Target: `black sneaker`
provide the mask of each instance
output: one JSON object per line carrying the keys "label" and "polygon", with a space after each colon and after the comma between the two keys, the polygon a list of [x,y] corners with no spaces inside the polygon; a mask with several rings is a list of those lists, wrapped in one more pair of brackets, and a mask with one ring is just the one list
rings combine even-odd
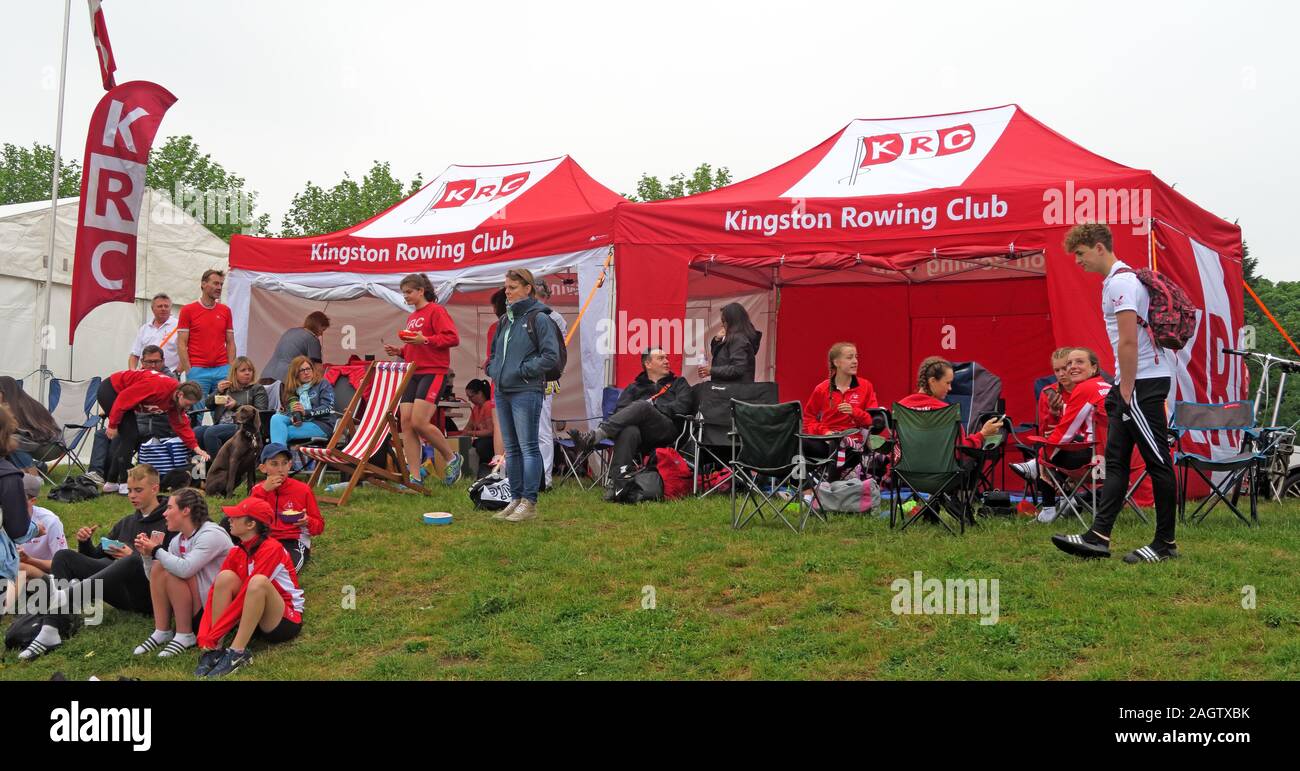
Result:
{"label": "black sneaker", "polygon": [[251,662],[251,653],[246,649],[241,652],[234,649],[226,649],[221,659],[207,672],[206,677],[220,677],[234,672],[242,668]]}
{"label": "black sneaker", "polygon": [[1099,544],[1088,541],[1081,535],[1076,534],[1064,535],[1059,534],[1052,536],[1052,543],[1059,549],[1069,554],[1085,558],[1107,558],[1111,556],[1110,550],[1106,544]]}
{"label": "black sneaker", "polygon": [[198,666],[195,671],[195,675],[201,677],[207,676],[211,671],[222,659],[227,651],[223,648],[208,650],[201,653]]}
{"label": "black sneaker", "polygon": [[1147,562],[1153,563],[1178,558],[1180,554],[1175,547],[1158,548],[1148,545],[1137,549],[1123,557],[1123,562],[1130,564],[1135,564]]}

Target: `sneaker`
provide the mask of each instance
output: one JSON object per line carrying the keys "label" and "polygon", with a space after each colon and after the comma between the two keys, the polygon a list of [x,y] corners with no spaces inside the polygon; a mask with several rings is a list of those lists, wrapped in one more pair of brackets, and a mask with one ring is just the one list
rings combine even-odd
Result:
{"label": "sneaker", "polygon": [[120,485],[116,483],[104,483],[102,487],[102,492],[106,494],[117,493],[119,489]]}
{"label": "sneaker", "polygon": [[494,514],[491,518],[494,520],[503,521],[512,515],[522,502],[522,499],[514,499],[503,509]]}
{"label": "sneaker", "polygon": [[1159,548],[1149,545],[1137,549],[1122,558],[1124,563],[1135,564],[1146,562],[1153,563],[1177,558],[1181,556],[1176,547]]}
{"label": "sneaker", "polygon": [[454,453],[446,468],[444,479],[444,484],[449,486],[455,483],[461,476],[464,458],[460,453]]}
{"label": "sneaker", "polygon": [[1083,535],[1077,534],[1063,535],[1053,535],[1051,540],[1056,547],[1069,554],[1085,558],[1107,558],[1111,556],[1108,545],[1092,543],[1084,539]]}
{"label": "sneaker", "polygon": [[227,675],[239,670],[251,662],[251,654],[247,649],[241,652],[231,649],[226,649],[220,660],[207,672],[206,677],[219,677]]}
{"label": "sneaker", "polygon": [[1031,460],[1020,463],[1013,463],[1009,466],[1023,478],[1027,480],[1036,480],[1038,476],[1037,469],[1037,464],[1036,460]]}
{"label": "sneaker", "polygon": [[1058,512],[1055,506],[1044,506],[1037,516],[1037,521],[1041,523],[1051,523],[1057,518]]}
{"label": "sneaker", "polygon": [[536,518],[538,515],[535,502],[523,498],[512,514],[506,517],[505,521],[512,522],[521,522],[530,520]]}
{"label": "sneaker", "polygon": [[195,675],[201,677],[207,676],[212,669],[221,661],[227,651],[223,648],[203,651],[200,656],[198,665],[195,671]]}
{"label": "sneaker", "polygon": [[105,484],[105,481],[103,477],[99,472],[91,470],[86,473],[85,476],[96,484],[101,486]]}

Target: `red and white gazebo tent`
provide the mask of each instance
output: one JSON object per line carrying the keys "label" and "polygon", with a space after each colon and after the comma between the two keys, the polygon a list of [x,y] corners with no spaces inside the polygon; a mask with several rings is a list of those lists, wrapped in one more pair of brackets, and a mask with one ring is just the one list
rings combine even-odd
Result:
{"label": "red and white gazebo tent", "polygon": [[[486,303],[491,291],[500,286],[507,268],[527,268],[539,276],[553,276],[554,305],[572,320],[580,300],[591,295],[612,243],[614,206],[625,199],[594,180],[572,159],[566,156],[541,161],[493,166],[452,165],[412,196],[365,222],[329,235],[281,239],[234,236],[225,296],[232,309],[239,352],[247,352],[259,366],[266,362],[282,331],[301,324],[308,311],[325,309],[333,324],[324,344],[326,360],[340,362],[355,352],[382,353],[382,341],[394,343],[408,311],[399,290],[400,279],[413,272],[427,273],[457,324],[463,343],[453,351],[452,364],[460,386],[481,373],[486,347],[486,329],[495,319]],[[565,380],[584,387],[564,389],[575,411],[555,414],[599,414],[600,391],[607,379],[606,358],[598,354],[596,325],[584,322],[572,345]],[[594,320],[609,316],[611,281],[593,296],[588,312]]]}
{"label": "red and white gazebo tent", "polygon": [[[1032,380],[1049,372],[1049,351],[1064,345],[1089,345],[1111,371],[1113,360],[1100,312],[1100,277],[1082,272],[1061,246],[1066,231],[1079,221],[1106,221],[1113,226],[1116,253],[1133,267],[1154,267],[1174,278],[1204,310],[1196,338],[1181,352],[1176,398],[1211,402],[1240,398],[1245,388],[1242,362],[1220,351],[1235,344],[1242,325],[1240,229],[1200,208],[1147,171],[1120,165],[1080,147],[1012,105],[927,117],[854,121],[810,151],[751,179],[688,198],[619,207],[617,222],[619,308],[633,318],[682,318],[706,296],[748,293],[760,327],[766,327],[767,376],[780,382],[782,399],[803,399],[828,371],[826,352],[839,339],[858,343],[862,369],[886,404],[914,390],[917,364],[928,355],[980,362],[1003,379],[1008,412],[1017,421],[1033,419]],[[638,368],[631,351],[619,359],[618,379],[625,382]]]}

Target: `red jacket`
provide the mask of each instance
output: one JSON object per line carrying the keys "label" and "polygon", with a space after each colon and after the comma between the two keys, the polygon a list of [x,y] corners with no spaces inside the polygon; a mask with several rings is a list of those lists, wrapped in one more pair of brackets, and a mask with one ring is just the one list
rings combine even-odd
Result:
{"label": "red jacket", "polygon": [[[216,649],[227,633],[237,627],[241,617],[249,580],[255,575],[263,575],[269,578],[284,601],[284,617],[295,623],[301,623],[304,599],[293,565],[284,547],[276,539],[259,537],[247,543],[241,542],[231,549],[221,566],[221,572],[229,570],[241,578],[240,591],[219,618],[213,618],[209,612],[203,613],[198,634],[198,645],[204,649]],[[215,581],[204,607],[211,610],[216,585]]]}
{"label": "red jacket", "polygon": [[175,380],[150,370],[129,370],[118,372],[110,376],[110,384],[117,394],[108,416],[108,427],[117,428],[125,412],[132,410],[144,412],[165,414],[172,429],[191,451],[197,449],[198,444],[188,418],[179,412],[173,395],[180,384]]}
{"label": "red jacket", "polygon": [[1075,385],[1068,396],[1063,413],[1058,424],[1048,437],[1049,443],[1058,444],[1075,441],[1093,441],[1104,442],[1106,421],[1105,400],[1112,386],[1100,377],[1096,376]]}
{"label": "red jacket", "polygon": [[450,349],[459,345],[459,335],[454,323],[445,308],[436,302],[429,302],[422,308],[409,314],[405,330],[422,334],[427,339],[425,344],[406,343],[402,349],[402,358],[415,366],[415,374],[446,374],[450,369]]}
{"label": "red jacket", "polygon": [[303,534],[300,522],[289,523],[280,520],[280,513],[288,508],[288,504],[292,503],[295,511],[307,513],[307,536],[318,536],[323,532],[325,524],[312,489],[309,485],[289,476],[274,491],[265,490],[264,482],[256,484],[251,492],[251,497],[259,498],[268,502],[276,514],[271,527],[271,537],[277,540],[299,541]]}
{"label": "red jacket", "polygon": [[[854,376],[847,390],[832,389],[831,380],[823,381],[817,385],[804,406],[804,434],[829,434],[859,428],[869,428],[872,424],[872,416],[865,410],[879,407],[872,383],[867,379]],[[846,414],[839,411],[838,406],[847,402],[852,408],[852,413]]]}
{"label": "red jacket", "polygon": [[[947,408],[949,404],[931,395],[922,393],[914,393],[900,400],[899,404],[910,409],[921,411],[928,411]],[[967,434],[963,425],[959,440],[959,444],[981,449],[984,443],[984,439],[981,433]]]}

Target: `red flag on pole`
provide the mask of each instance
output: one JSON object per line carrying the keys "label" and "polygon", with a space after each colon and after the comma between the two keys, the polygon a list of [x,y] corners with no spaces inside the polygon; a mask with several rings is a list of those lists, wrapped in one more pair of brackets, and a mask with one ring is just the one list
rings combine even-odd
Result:
{"label": "red flag on pole", "polygon": [[88,5],[91,18],[91,26],[104,89],[109,90],[116,86],[114,74],[116,67],[107,31],[105,19],[101,6],[101,0],[88,0]]}
{"label": "red flag on pole", "polygon": [[113,88],[102,98],[92,115],[84,159],[73,267],[69,344],[73,341],[78,323],[94,308],[108,302],[134,302],[136,269],[136,242],[142,203],[146,166],[153,141],[163,116],[177,98],[159,85],[144,81],[132,81]]}

